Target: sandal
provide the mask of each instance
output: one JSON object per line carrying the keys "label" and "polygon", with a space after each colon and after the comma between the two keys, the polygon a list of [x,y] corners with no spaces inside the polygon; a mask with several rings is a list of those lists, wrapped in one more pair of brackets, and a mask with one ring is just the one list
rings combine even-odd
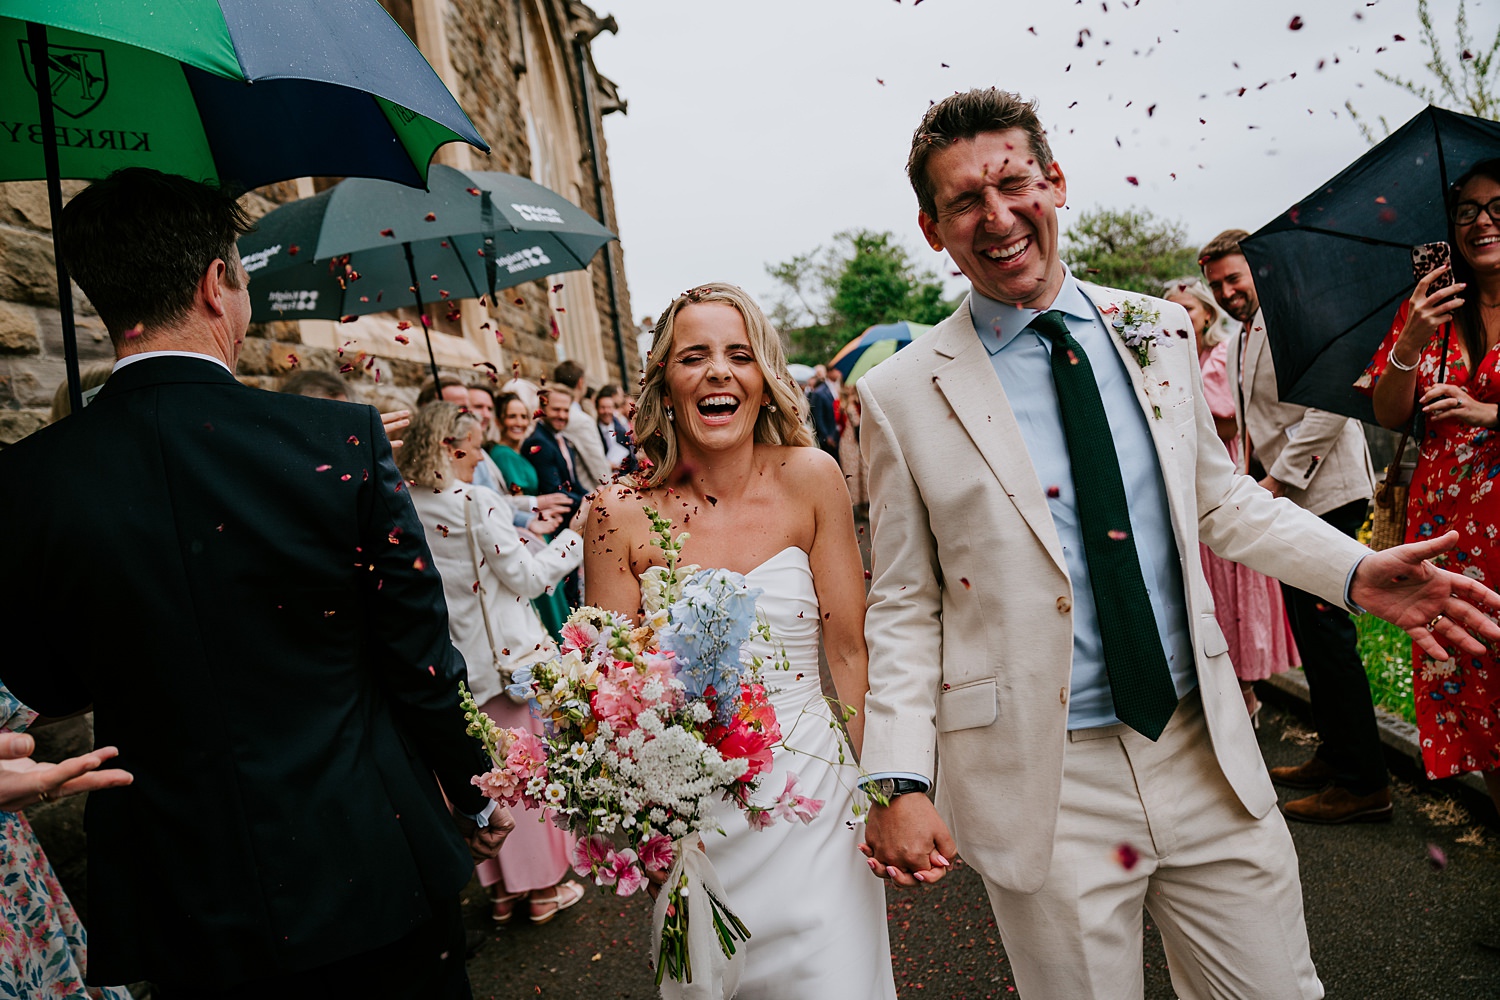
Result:
{"label": "sandal", "polygon": [[516,893],[501,893],[491,897],[492,907],[492,920],[497,923],[504,924],[511,920],[517,903],[525,900],[530,893],[524,892]]}
{"label": "sandal", "polygon": [[[586,893],[582,884],[572,881],[563,881],[546,890],[538,890],[531,893],[532,911],[530,917],[531,922],[535,924],[545,924],[560,912],[578,903]],[[551,907],[548,909],[539,911],[539,907]]]}

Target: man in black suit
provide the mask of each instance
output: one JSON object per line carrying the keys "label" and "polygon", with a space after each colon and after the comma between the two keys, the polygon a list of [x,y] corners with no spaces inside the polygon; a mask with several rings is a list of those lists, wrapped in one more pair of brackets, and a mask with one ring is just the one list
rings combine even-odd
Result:
{"label": "man in black suit", "polygon": [[546,386],[541,395],[542,418],[522,448],[522,453],[536,469],[539,479],[538,494],[563,493],[572,502],[563,519],[566,524],[576,514],[585,494],[581,486],[579,457],[565,435],[571,416],[572,397],[570,391],[562,385],[553,383]]}
{"label": "man in black suit", "polygon": [[838,430],[834,396],[829,384],[824,366],[818,365],[814,370],[815,385],[808,393],[811,415],[818,447],[837,459],[840,435]]}
{"label": "man in black suit", "polygon": [[247,279],[234,243],[249,223],[229,196],[185,179],[133,167],[76,195],[57,222],[64,261],[110,330],[119,361],[104,388],[87,408],[0,452],[0,523],[13,525],[11,572],[0,574],[0,605],[8,609],[7,652],[0,675],[17,696],[45,715],[61,716],[93,706],[98,741],[116,746],[135,783],[95,793],[87,805],[91,983],[154,980],[158,997],[468,997],[458,896],[477,858],[494,856],[512,821],[469,784],[489,763],[480,745],[466,734],[457,688],[466,666],[449,641],[442,586],[374,408],[243,387],[232,374],[250,316]]}

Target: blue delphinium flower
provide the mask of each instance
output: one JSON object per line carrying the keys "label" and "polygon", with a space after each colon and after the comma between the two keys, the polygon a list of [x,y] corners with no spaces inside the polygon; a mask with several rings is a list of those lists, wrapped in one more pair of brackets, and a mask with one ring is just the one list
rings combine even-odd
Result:
{"label": "blue delphinium flower", "polygon": [[722,722],[731,714],[738,699],[741,669],[740,648],[750,634],[756,620],[755,601],[763,590],[750,587],[742,575],[719,569],[701,570],[684,583],[681,597],[669,607],[670,623],[657,633],[660,647],[676,656],[678,678],[683,682],[689,699],[702,697],[712,688],[716,701],[716,713]]}

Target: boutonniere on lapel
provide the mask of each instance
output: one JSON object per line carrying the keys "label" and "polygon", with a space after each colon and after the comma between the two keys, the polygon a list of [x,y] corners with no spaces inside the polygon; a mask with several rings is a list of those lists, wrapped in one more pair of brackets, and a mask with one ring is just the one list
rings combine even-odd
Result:
{"label": "boutonniere on lapel", "polygon": [[1157,380],[1150,367],[1155,359],[1153,349],[1162,332],[1160,311],[1144,299],[1126,299],[1119,303],[1112,303],[1102,308],[1101,313],[1125,346],[1130,350],[1142,372],[1144,389],[1157,420],[1162,418],[1161,395],[1166,383]]}

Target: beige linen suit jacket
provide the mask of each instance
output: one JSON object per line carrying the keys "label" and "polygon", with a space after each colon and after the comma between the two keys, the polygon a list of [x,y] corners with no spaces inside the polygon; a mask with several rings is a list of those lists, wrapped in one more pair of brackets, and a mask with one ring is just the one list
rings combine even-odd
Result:
{"label": "beige linen suit jacket", "polygon": [[1228,377],[1241,430],[1247,430],[1254,449],[1269,475],[1288,486],[1285,495],[1302,507],[1320,515],[1357,500],[1371,498],[1374,487],[1374,473],[1360,422],[1342,415],[1281,401],[1263,313],[1258,310],[1244,333],[1243,383],[1240,379],[1240,335],[1229,341]]}
{"label": "beige linen suit jacket", "polygon": [[[994,883],[1021,893],[1039,890],[1050,866],[1062,779],[1073,641],[1073,592],[1045,493],[988,354],[973,328],[967,298],[951,317],[860,379],[862,447],[868,461],[874,560],[866,629],[870,658],[863,765],[869,772],[913,772],[936,780],[936,804],[965,858]],[[1235,475],[1205,402],[1188,317],[1176,304],[1085,284],[1082,288],[1106,317],[1129,296],[1160,312],[1159,333],[1145,370],[1116,337],[1159,457],[1180,557],[1203,704],[1216,758],[1249,814],[1263,817],[1277,801],[1251,729],[1202,569],[1198,543],[1341,605],[1348,572],[1368,550],[1289,501],[1274,498],[1247,477]]]}

